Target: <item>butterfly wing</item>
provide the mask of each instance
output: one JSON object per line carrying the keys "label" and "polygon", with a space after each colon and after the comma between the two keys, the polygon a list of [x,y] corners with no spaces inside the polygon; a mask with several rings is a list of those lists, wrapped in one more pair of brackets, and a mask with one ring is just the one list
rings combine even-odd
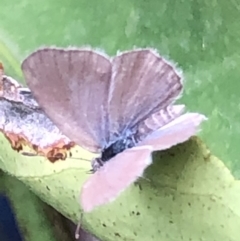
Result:
{"label": "butterfly wing", "polygon": [[94,152],[98,150],[101,143],[105,142],[106,132],[106,123],[105,119],[107,114],[106,105],[107,107],[107,95],[111,78],[111,63],[107,58],[97,53],[90,50],[70,49],[44,48],[33,53],[23,61],[22,68],[27,84],[31,90],[34,97],[44,111],[61,131],[73,141],[86,148]]}
{"label": "butterfly wing", "polygon": [[174,101],[179,95],[182,89],[182,84],[180,75],[178,74],[173,66],[151,50],[147,49],[129,51],[115,57],[112,61],[112,78],[109,96],[109,120],[111,133],[110,140],[115,138],[113,136],[119,133],[123,133],[125,129],[130,129],[153,113],[154,113],[166,107]]}
{"label": "butterfly wing", "polygon": [[145,120],[141,122],[137,125],[137,131],[135,137],[136,139],[137,137],[138,142],[145,139],[148,135],[162,127],[169,123],[178,117],[184,112],[185,106],[186,105],[170,105],[163,109],[151,115]]}
{"label": "butterfly wing", "polygon": [[197,134],[200,125],[203,121],[207,119],[204,115],[196,113],[187,113],[185,114],[180,116],[166,125],[162,127],[148,136],[146,139],[139,143],[139,146],[149,145],[152,146],[152,147],[154,151],[167,149],[173,146],[186,141],[192,136]]}
{"label": "butterfly wing", "polygon": [[152,160],[151,156],[152,148],[149,146],[145,146],[141,147],[137,147],[125,150],[125,151],[119,154],[106,163],[86,181],[82,188],[81,193],[80,200],[81,206],[85,212],[89,212],[97,206],[107,203],[113,200],[126,188],[132,183],[140,177],[141,177],[146,167],[151,164]]}
{"label": "butterfly wing", "polygon": [[140,145],[140,146],[128,149],[121,153],[104,164],[105,165],[90,177],[83,186],[80,198],[80,202],[82,207],[85,212],[90,212],[96,207],[114,200],[119,194],[139,177],[142,175],[146,167],[152,163],[151,152],[155,150],[164,150],[179,143],[181,143],[187,140],[192,136],[196,134],[199,126],[202,121],[206,120],[206,116],[195,113],[187,113],[177,118],[173,121],[152,134],[144,141]]}

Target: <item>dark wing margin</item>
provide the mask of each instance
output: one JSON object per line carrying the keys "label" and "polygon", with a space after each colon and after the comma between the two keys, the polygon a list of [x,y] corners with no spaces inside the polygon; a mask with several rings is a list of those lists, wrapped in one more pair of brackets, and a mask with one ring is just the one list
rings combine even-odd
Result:
{"label": "dark wing margin", "polygon": [[22,64],[22,68],[27,84],[40,106],[59,129],[68,137],[73,141],[89,150],[94,152],[99,150],[106,139],[107,133],[106,125],[107,109],[107,96],[111,79],[111,63],[106,57],[91,50],[73,49],[43,48],[33,53],[24,60]]}
{"label": "dark wing margin", "polygon": [[141,49],[123,53],[115,57],[112,61],[112,78],[108,101],[109,115],[109,122],[111,133],[110,139],[114,139],[114,135],[126,131],[145,119],[150,115],[171,104],[180,94],[182,90],[182,82],[180,74],[178,74],[174,66],[155,53],[152,49]]}

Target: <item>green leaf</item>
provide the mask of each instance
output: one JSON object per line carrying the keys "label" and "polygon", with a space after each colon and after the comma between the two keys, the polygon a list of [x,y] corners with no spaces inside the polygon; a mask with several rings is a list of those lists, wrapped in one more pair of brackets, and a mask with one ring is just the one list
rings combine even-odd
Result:
{"label": "green leaf", "polygon": [[14,177],[1,172],[0,173],[1,182],[0,189],[1,193],[5,193],[9,199],[11,203],[14,213],[19,225],[21,234],[24,241],[58,241],[56,240],[72,241],[72,235],[69,234],[69,230],[66,224],[62,215],[61,215],[54,209],[44,203],[35,195],[30,191],[28,187]]}
{"label": "green leaf", "polygon": [[[239,122],[240,118],[239,103],[240,72],[239,41],[240,37],[239,24],[240,19],[238,2],[221,0],[197,1],[184,0],[180,1],[162,1],[127,0],[117,1],[105,0],[71,1],[41,0],[16,2],[12,0],[1,0],[0,17],[0,61],[3,61],[7,74],[24,81],[20,69],[20,62],[24,57],[35,49],[43,45],[76,46],[88,45],[104,49],[109,54],[115,54],[117,50],[131,49],[133,46],[157,48],[161,54],[173,60],[183,70],[185,77],[185,92],[179,102],[186,104],[189,111],[197,111],[205,114],[209,119],[203,126],[200,136],[209,147],[212,153],[225,162],[235,176],[240,178],[239,145]],[[130,187],[113,203],[100,208],[91,214],[85,215],[85,226],[104,240],[167,240],[210,240],[238,240],[237,229],[239,225],[239,183],[233,177],[220,160],[209,154],[206,148],[200,142],[189,142],[164,153],[162,158],[156,158],[155,164],[147,170],[146,177],[151,181],[141,180],[142,192],[137,185]],[[81,185],[88,176],[85,171],[89,169],[89,163],[75,160],[52,164],[43,159],[23,157],[12,151],[9,145],[3,137],[1,148],[1,157],[0,168],[16,176],[27,184],[45,200],[67,216],[77,221],[79,214],[77,199]],[[86,154],[81,150],[78,155],[82,157]],[[171,156],[172,151],[176,157]]]}
{"label": "green leaf", "polygon": [[[172,149],[154,155],[154,164],[148,168],[144,177],[130,187],[112,203],[103,206],[88,214],[84,214],[84,226],[104,241],[121,240],[136,240],[140,241],[151,240],[173,241],[181,239],[186,240],[203,241],[226,240],[239,241],[240,209],[239,203],[240,195],[240,183],[234,179],[230,172],[220,160],[210,154],[209,150],[196,137],[191,140]],[[5,163],[5,171],[17,177],[30,187],[36,194],[63,214],[76,222],[79,222],[80,211],[78,201],[81,184],[92,174],[87,174],[91,163],[77,160],[69,160],[52,164],[42,158],[24,157],[15,153],[9,157],[2,155],[2,159],[8,159],[8,162],[0,162],[0,167],[3,168]],[[8,153],[12,153],[5,139],[2,144]],[[11,163],[15,163],[15,170],[11,167]],[[79,150],[73,152],[74,157]],[[102,194],[96,190],[96,195]]]}

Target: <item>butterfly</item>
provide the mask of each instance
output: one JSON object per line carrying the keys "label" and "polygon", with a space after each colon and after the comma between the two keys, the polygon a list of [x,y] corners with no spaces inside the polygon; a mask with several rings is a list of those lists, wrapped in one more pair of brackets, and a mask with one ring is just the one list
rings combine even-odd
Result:
{"label": "butterfly", "polygon": [[137,49],[120,53],[111,58],[105,54],[89,49],[67,48],[65,49],[50,47],[36,50],[25,59],[22,64],[22,70],[28,86],[37,102],[52,121],[69,139],[92,152],[99,153],[100,157],[92,160],[92,166],[93,174],[83,185],[80,196],[80,202],[82,209],[86,212],[90,212],[96,207],[112,201],[127,187],[143,175],[144,171],[152,162],[152,151],[164,150],[180,143],[184,142],[197,133],[200,125],[207,118],[203,115],[198,113],[184,113],[185,105],[174,105],[175,100],[179,97],[183,89],[182,76],[175,66],[163,58],[155,51],[151,49]]}

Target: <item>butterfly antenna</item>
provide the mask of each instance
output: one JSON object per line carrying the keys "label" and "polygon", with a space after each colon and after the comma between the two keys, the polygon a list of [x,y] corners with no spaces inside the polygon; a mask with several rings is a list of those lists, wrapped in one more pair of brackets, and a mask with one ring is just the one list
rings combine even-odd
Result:
{"label": "butterfly antenna", "polygon": [[149,182],[152,181],[150,179],[145,177],[146,176],[141,176],[138,178],[143,179]]}
{"label": "butterfly antenna", "polygon": [[82,158],[74,157],[67,157],[70,159],[79,160],[88,161],[89,162],[91,160]]}
{"label": "butterfly antenna", "polygon": [[22,155],[31,157],[34,156],[39,156],[35,153],[27,152],[20,152]]}
{"label": "butterfly antenna", "polygon": [[82,224],[83,213],[81,210],[81,212],[78,224],[77,225],[75,233],[75,238],[77,241],[80,237],[80,231]]}
{"label": "butterfly antenna", "polygon": [[[40,156],[41,157],[45,157],[48,158],[46,156],[41,154],[29,152],[20,152],[22,155],[32,157]],[[78,160],[89,161],[87,162],[91,161],[89,159],[79,158],[69,156],[68,158],[71,159]]]}

